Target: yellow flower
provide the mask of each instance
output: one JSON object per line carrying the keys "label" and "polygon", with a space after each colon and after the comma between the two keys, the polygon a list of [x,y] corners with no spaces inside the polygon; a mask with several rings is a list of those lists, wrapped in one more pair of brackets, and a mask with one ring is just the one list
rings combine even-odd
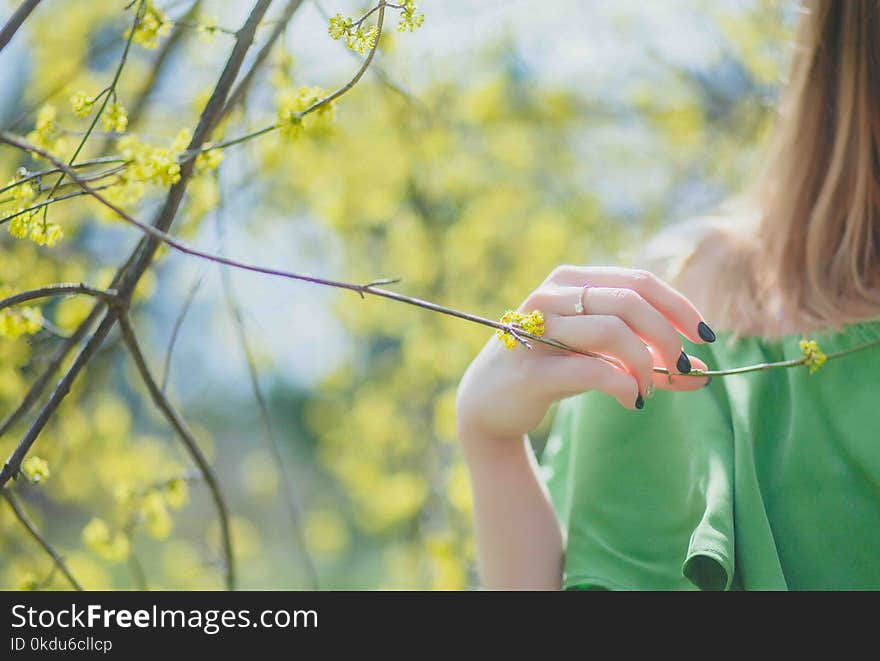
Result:
{"label": "yellow flower", "polygon": [[23,575],[20,580],[17,589],[20,591],[35,591],[40,589],[41,584],[39,578],[33,572],[27,571]]}
{"label": "yellow flower", "polygon": [[56,223],[47,223],[37,222],[32,224],[30,235],[31,240],[38,245],[42,246],[53,247],[63,236],[63,231],[60,225]]}
{"label": "yellow flower", "polygon": [[81,535],[83,543],[88,547],[94,550],[99,546],[107,542],[110,538],[110,533],[109,528],[105,521],[99,518],[92,518],[84,528]]}
{"label": "yellow flower", "polygon": [[176,478],[168,482],[165,487],[164,497],[168,506],[174,509],[178,509],[186,505],[189,499],[189,495],[188,486],[186,480],[180,478]]}
{"label": "yellow flower", "polygon": [[22,464],[21,468],[22,472],[30,482],[36,484],[46,479],[50,476],[50,470],[47,461],[37,456],[29,456]]}
{"label": "yellow flower", "polygon": [[417,14],[417,8],[413,0],[405,0],[397,28],[399,32],[407,31],[412,32],[423,25],[425,18],[424,13]]}
{"label": "yellow flower", "polygon": [[195,163],[197,171],[204,172],[216,169],[222,161],[224,157],[223,149],[217,148],[210,149],[210,144],[205,145],[206,150],[200,153],[196,158]]}
{"label": "yellow flower", "polygon": [[126,184],[142,182],[160,183],[164,185],[170,185],[176,183],[180,180],[180,168],[175,155],[175,148],[182,142],[180,133],[172,145],[171,149],[152,146],[139,140],[136,136],[129,135],[119,140],[119,147],[124,159],[130,163],[129,167],[124,171],[124,180]]}
{"label": "yellow flower", "polygon": [[36,212],[33,212],[29,214],[22,214],[12,219],[9,223],[8,232],[15,238],[22,239],[28,236],[28,234],[30,227],[30,222]]}
{"label": "yellow flower", "polygon": [[544,318],[543,313],[539,310],[535,310],[520,321],[520,323],[524,330],[534,335],[539,337],[544,335]]}
{"label": "yellow flower", "polygon": [[56,123],[57,109],[52,104],[45,104],[38,111],[34,130],[28,134],[27,139],[40,149],[51,152],[58,152],[63,150],[67,143],[60,134]]}
{"label": "yellow flower", "polygon": [[820,349],[816,341],[810,340],[801,340],[799,344],[800,348],[805,359],[804,365],[809,369],[810,374],[814,373],[826,362],[827,358],[825,354]]}
{"label": "yellow flower", "polygon": [[[276,102],[278,109],[278,126],[284,136],[291,139],[298,137],[302,133],[304,126],[304,119],[300,114],[327,96],[327,92],[319,87],[301,87],[297,89],[285,88],[279,91],[276,96]],[[335,102],[325,104],[312,113],[320,118],[332,119],[335,111]]]}
{"label": "yellow flower", "polygon": [[359,26],[356,31],[349,31],[346,37],[346,43],[349,48],[361,54],[365,54],[375,46],[378,30],[376,26],[371,26],[367,27]]}
{"label": "yellow flower", "polygon": [[336,16],[330,18],[329,23],[328,32],[332,39],[338,40],[349,33],[352,23],[352,19],[345,17],[341,14],[337,14]]}
{"label": "yellow flower", "polygon": [[[159,38],[167,35],[173,25],[173,21],[168,20],[163,11],[155,6],[152,1],[148,0],[142,17],[135,27],[134,34],[132,38],[134,42],[148,49],[153,49],[157,47]],[[125,32],[124,36],[127,38],[131,35],[131,28]]]}
{"label": "yellow flower", "polygon": [[[544,318],[543,314],[540,310],[536,310],[527,315],[508,309],[502,316],[499,321],[503,324],[520,328],[526,332],[539,337],[544,335]],[[497,328],[496,335],[505,345],[509,350],[517,347],[518,341],[512,333]]]}
{"label": "yellow flower", "polygon": [[16,180],[14,179],[7,184],[10,186],[14,186],[10,191],[14,200],[18,201],[22,203],[22,208],[36,197],[36,190],[33,181],[28,181],[15,185]]}
{"label": "yellow flower", "polygon": [[180,129],[171,144],[170,149],[172,153],[179,154],[185,151],[192,139],[192,131],[188,128],[185,127]]}
{"label": "yellow flower", "polygon": [[120,562],[128,557],[130,550],[130,542],[127,536],[122,533],[112,535],[108,525],[104,520],[96,517],[90,520],[82,532],[82,541],[87,547],[109,562]]}
{"label": "yellow flower", "polygon": [[5,337],[14,339],[26,334],[32,335],[38,332],[42,327],[42,316],[38,308],[28,307],[24,307],[16,310],[6,309],[0,311],[0,337]]}
{"label": "yellow flower", "polygon": [[150,535],[157,539],[164,539],[168,537],[173,527],[173,523],[167,508],[165,502],[160,493],[153,491],[145,496],[140,509],[140,513],[143,517],[145,524]]}
{"label": "yellow flower", "polygon": [[218,29],[218,25],[216,17],[210,17],[206,18],[203,18],[201,23],[198,26],[198,31],[200,40],[206,43],[209,43],[213,41]]}
{"label": "yellow flower", "polygon": [[79,91],[72,95],[70,99],[74,115],[81,118],[89,115],[95,102],[95,98],[82,91]]}
{"label": "yellow flower", "polygon": [[105,131],[121,133],[126,130],[128,123],[127,113],[124,107],[117,102],[113,102],[107,106],[101,118],[102,124]]}

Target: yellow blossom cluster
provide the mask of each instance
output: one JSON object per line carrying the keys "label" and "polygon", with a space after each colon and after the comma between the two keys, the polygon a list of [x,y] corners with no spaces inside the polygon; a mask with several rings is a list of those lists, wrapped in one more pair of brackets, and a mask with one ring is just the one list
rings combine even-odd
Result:
{"label": "yellow blossom cluster", "polygon": [[27,136],[27,140],[42,150],[58,154],[64,152],[70,143],[58,128],[57,121],[57,108],[51,104],[45,104],[38,110],[34,129]]}
{"label": "yellow blossom cluster", "polygon": [[22,462],[21,471],[30,482],[36,484],[46,479],[50,476],[50,469],[47,461],[35,455],[31,455]]}
{"label": "yellow blossom cluster", "polygon": [[72,95],[70,100],[73,112],[76,117],[82,118],[89,115],[95,102],[95,98],[82,91],[79,91]]}
{"label": "yellow blossom cluster", "polygon": [[423,25],[425,18],[425,14],[417,12],[417,8],[414,0],[405,0],[398,25],[397,30],[401,32],[407,31],[412,32]]}
{"label": "yellow blossom cluster", "polygon": [[804,364],[809,370],[810,374],[815,373],[827,361],[827,356],[821,351],[817,342],[812,340],[800,340],[799,346],[805,360]]}
{"label": "yellow blossom cluster", "polygon": [[14,203],[13,212],[14,216],[8,220],[8,231],[14,238],[23,239],[28,237],[38,245],[51,247],[63,237],[63,230],[59,224],[39,219],[38,209],[31,209],[39,191],[33,180],[22,181],[18,184],[15,179],[9,182],[11,197]]}
{"label": "yellow blossom cluster", "polygon": [[0,337],[15,339],[23,335],[32,335],[38,332],[42,327],[40,321],[42,317],[38,309],[33,307],[22,307],[15,310],[11,309],[5,309],[0,312]]}
{"label": "yellow blossom cluster", "polygon": [[200,40],[205,43],[209,43],[213,41],[217,31],[218,31],[218,23],[216,17],[203,17],[198,24],[198,31]]}
{"label": "yellow blossom cluster", "polygon": [[[536,310],[528,314],[523,314],[513,310],[507,310],[500,319],[500,323],[520,329],[539,337],[544,335],[544,318],[543,314],[540,310]],[[515,348],[519,342],[511,332],[500,329],[498,329],[495,334],[505,345],[509,349]]]}
{"label": "yellow blossom cluster", "polygon": [[224,153],[221,147],[213,147],[208,143],[203,149],[196,158],[195,165],[198,172],[205,172],[215,170],[224,159]]}
{"label": "yellow blossom cluster", "polygon": [[319,107],[308,115],[302,116],[303,112],[326,97],[327,93],[323,88],[305,86],[297,88],[284,87],[276,92],[276,101],[278,121],[277,125],[282,134],[289,139],[294,139],[300,136],[304,130],[306,121],[313,122],[328,121],[333,119],[335,112],[335,102],[327,103]]}
{"label": "yellow blossom cluster", "polygon": [[121,530],[113,533],[105,520],[95,517],[90,520],[83,529],[81,536],[85,546],[109,562],[121,562],[129,556],[131,548],[130,538]]}
{"label": "yellow blossom cluster", "polygon": [[[173,21],[168,20],[164,12],[156,6],[151,0],[147,0],[142,16],[135,27],[132,39],[134,42],[148,49],[153,49],[157,47],[159,38],[166,36],[173,25]],[[131,27],[124,35],[127,39],[131,34]]]}
{"label": "yellow blossom cluster", "polygon": [[128,164],[123,176],[127,182],[147,182],[169,186],[180,180],[180,166],[172,149],[150,145],[135,136],[126,136],[119,141],[119,149],[122,156]]}
{"label": "yellow blossom cluster", "polygon": [[347,47],[363,55],[375,47],[378,34],[378,26],[360,24],[355,27],[353,19],[339,14],[329,19],[328,32],[332,39],[337,40],[345,38]]}
{"label": "yellow blossom cluster", "polygon": [[101,118],[102,124],[105,131],[109,131],[121,133],[126,130],[128,123],[128,118],[127,113],[124,107],[115,101],[107,105]]}

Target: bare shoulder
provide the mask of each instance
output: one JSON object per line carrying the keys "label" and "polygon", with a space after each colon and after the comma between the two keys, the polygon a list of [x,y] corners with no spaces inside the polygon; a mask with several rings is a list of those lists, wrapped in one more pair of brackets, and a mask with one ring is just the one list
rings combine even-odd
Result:
{"label": "bare shoulder", "polygon": [[755,286],[749,261],[751,253],[752,217],[740,216],[705,216],[677,223],[663,229],[646,244],[637,256],[635,262],[638,267],[651,271],[668,282],[690,299],[714,327],[741,333],[754,331],[746,301],[752,300]]}

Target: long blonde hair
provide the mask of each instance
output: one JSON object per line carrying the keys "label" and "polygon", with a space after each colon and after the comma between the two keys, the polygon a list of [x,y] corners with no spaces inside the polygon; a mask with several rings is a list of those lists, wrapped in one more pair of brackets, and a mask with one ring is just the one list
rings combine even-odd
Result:
{"label": "long blonde hair", "polygon": [[767,335],[839,326],[880,316],[880,0],[808,0],[803,3],[791,73],[781,101],[773,143],[756,191],[758,213],[752,221],[731,226],[701,241],[694,258],[705,266],[699,254],[711,249],[715,241],[714,293],[705,291],[720,327],[739,333]]}

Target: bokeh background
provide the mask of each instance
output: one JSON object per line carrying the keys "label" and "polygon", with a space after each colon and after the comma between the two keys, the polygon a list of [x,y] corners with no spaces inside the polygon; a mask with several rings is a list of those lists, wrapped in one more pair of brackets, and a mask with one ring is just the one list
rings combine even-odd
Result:
{"label": "bokeh background", "polygon": [[[661,226],[706,213],[747,184],[760,159],[787,60],[797,3],[766,0],[592,0],[425,0],[423,28],[383,39],[375,68],[339,104],[334,121],[290,142],[274,134],[227,149],[217,174],[194,180],[174,231],[200,247],[261,264],[357,282],[400,276],[398,291],[492,318],[518,303],[557,263],[626,262],[638,246]],[[309,588],[311,563],[321,588],[463,589],[476,586],[468,478],[454,439],[454,395],[459,376],[490,335],[485,328],[385,300],[237,272],[166,251],[139,288],[135,322],[154,371],[160,374],[177,325],[167,387],[214,464],[231,507],[241,586],[258,589]],[[50,464],[51,477],[34,486],[20,479],[15,490],[30,515],[88,588],[221,589],[217,521],[210,499],[164,420],[155,413],[129,360],[114,336],[33,449]],[[70,94],[105,87],[118,60],[129,18],[122,0],[45,0],[0,58],[0,125],[26,134],[33,126],[36,107],[48,101],[58,107],[60,126],[82,132],[87,121],[72,116]],[[53,206],[49,214],[65,229],[65,239],[50,250],[0,232],[0,287],[13,291],[57,281],[104,283],[138,238],[136,231],[97,213],[94,203],[78,199]],[[358,15],[364,6],[342,0],[305,0],[238,116],[225,129],[228,138],[275,121],[274,92],[283,84],[337,86],[356,71],[359,59],[327,35],[328,14]],[[167,143],[183,128],[192,128],[233,42],[223,33],[206,42],[195,30],[184,30],[130,131]],[[12,409],[55,346],[91,308],[88,302],[72,297],[43,308],[47,328],[30,337],[0,338],[0,418]],[[67,586],[4,505],[0,510],[0,586],[6,589]],[[124,106],[147,85],[158,50],[135,47],[118,89]],[[213,16],[221,26],[238,28],[252,3],[202,0],[190,16]],[[129,541],[114,548],[94,544],[95,520]],[[23,162],[19,153],[0,148],[0,179],[6,182]],[[172,19],[188,14],[192,2],[157,1]],[[158,189],[134,209],[147,219],[164,191]],[[0,441],[5,458],[26,428],[20,424]],[[262,415],[248,364],[249,353],[269,419]],[[297,516],[292,518],[281,466],[288,474]],[[532,437],[540,452],[551,415]]]}

